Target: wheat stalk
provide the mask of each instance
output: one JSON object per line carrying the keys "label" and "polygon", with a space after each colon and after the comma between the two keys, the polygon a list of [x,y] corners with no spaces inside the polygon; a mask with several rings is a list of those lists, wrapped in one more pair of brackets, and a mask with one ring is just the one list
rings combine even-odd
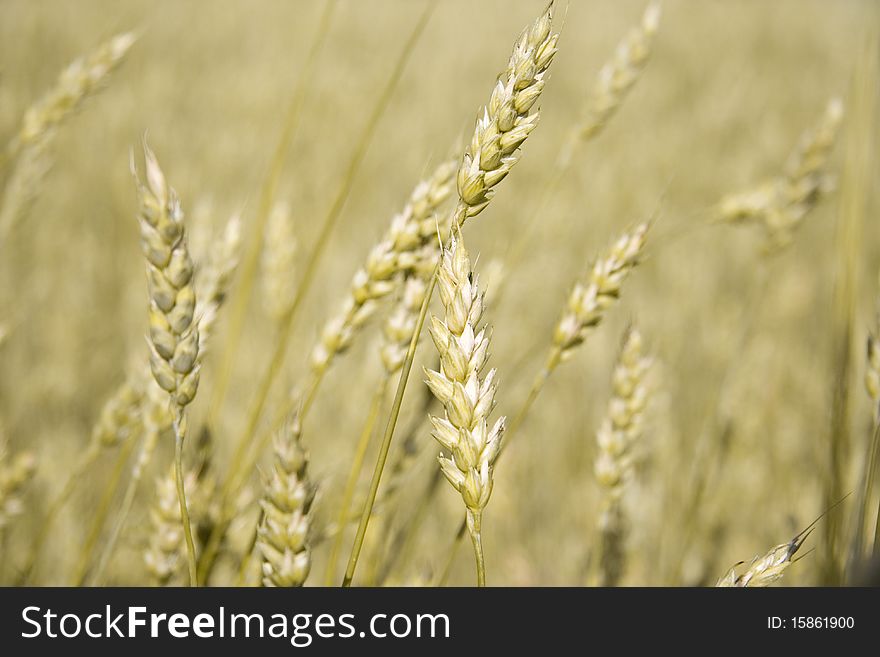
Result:
{"label": "wheat stalk", "polygon": [[643,340],[638,330],[630,326],[624,336],[622,347],[612,377],[612,395],[605,418],[597,434],[598,454],[595,464],[595,476],[602,490],[601,512],[599,517],[601,586],[614,586],[618,584],[624,571],[625,561],[626,518],[622,500],[627,485],[633,474],[633,450],[643,431],[644,414],[650,394],[645,379],[652,361],[644,355]]}
{"label": "wheat stalk", "polygon": [[294,417],[275,435],[274,460],[271,471],[264,479],[264,495],[261,504],[263,516],[257,535],[257,544],[262,556],[261,567],[263,585],[284,587],[303,586],[311,568],[311,557],[309,545],[310,514],[315,491],[308,478],[308,456],[301,443],[301,432],[298,418]]}
{"label": "wheat stalk", "polygon": [[[516,42],[506,68],[499,77],[487,104],[478,118],[471,142],[464,155],[456,176],[458,200],[451,215],[450,228],[452,233],[461,228],[468,218],[477,216],[488,206],[495,193],[495,186],[508,175],[520,157],[520,148],[537,124],[540,112],[535,106],[546,84],[547,71],[556,53],[559,35],[551,31],[553,4],[552,0],[544,12],[524,31]],[[378,490],[418,343],[418,339],[438,277],[439,262],[431,278],[404,361],[367,497],[362,512],[342,586],[351,585]]]}

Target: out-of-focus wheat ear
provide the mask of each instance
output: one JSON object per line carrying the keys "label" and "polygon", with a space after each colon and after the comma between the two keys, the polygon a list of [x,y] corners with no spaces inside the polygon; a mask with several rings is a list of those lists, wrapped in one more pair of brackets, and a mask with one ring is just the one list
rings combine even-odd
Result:
{"label": "out-of-focus wheat ear", "polygon": [[[427,278],[433,270],[437,249],[438,210],[452,193],[456,166],[455,161],[445,161],[439,165],[431,175],[417,184],[401,212],[394,216],[382,240],[371,250],[363,267],[356,272],[351,282],[350,289],[339,313],[325,324],[318,342],[312,350],[310,363],[315,377],[320,377],[338,355],[347,350],[362,327],[375,312],[378,302],[399,288],[401,279],[412,277]],[[303,411],[309,408],[311,396],[307,395]]]}
{"label": "out-of-focus wheat ear", "polygon": [[2,534],[14,518],[22,513],[24,509],[22,498],[26,486],[32,479],[36,470],[36,458],[31,452],[25,451],[10,455],[7,449],[6,438],[0,426],[0,534]]}
{"label": "out-of-focus wheat ear", "polygon": [[42,181],[52,164],[51,146],[58,128],[73,113],[79,108],[84,100],[98,91],[108,76],[122,61],[136,39],[133,33],[124,33],[114,37],[93,52],[74,61],[61,74],[54,87],[25,112],[19,129],[2,154],[2,160],[11,162],[13,167],[4,189],[0,206],[0,246],[13,227],[24,218],[37,195]]}
{"label": "out-of-focus wheat ear", "polygon": [[643,338],[636,328],[630,327],[624,335],[622,346],[612,377],[612,395],[606,415],[597,434],[598,452],[594,468],[597,481],[602,490],[602,498],[598,523],[600,537],[599,580],[601,586],[615,586],[619,584],[624,573],[626,557],[625,546],[628,522],[623,502],[625,492],[634,470],[634,452],[643,432],[645,410],[649,400],[649,391],[646,379],[652,360],[644,354]]}
{"label": "out-of-focus wheat ear", "polygon": [[195,286],[198,291],[195,315],[197,319],[199,336],[199,358],[203,360],[213,336],[219,311],[226,301],[239,263],[241,240],[241,221],[239,215],[233,215],[227,222],[223,230],[211,243],[204,266],[199,270],[196,277]]}
{"label": "out-of-focus wheat ear", "polygon": [[632,29],[619,44],[612,59],[605,64],[600,71],[594,87],[587,100],[583,118],[578,126],[579,137],[584,140],[591,139],[598,135],[619,108],[643,71],[651,55],[654,37],[658,29],[661,13],[661,5],[659,1],[654,1],[647,6],[643,14],[640,24]]}
{"label": "out-of-focus wheat ear", "polygon": [[303,586],[311,568],[311,555],[309,546],[310,516],[315,490],[308,478],[308,456],[301,443],[301,435],[298,417],[292,417],[275,436],[273,466],[264,480],[264,491],[261,503],[263,517],[257,535],[257,544],[262,555],[261,568],[263,585],[285,587]]}
{"label": "out-of-focus wheat ear", "polygon": [[47,142],[40,142],[26,149],[18,156],[5,186],[0,203],[0,248],[12,230],[27,214],[38,194],[40,184],[51,167],[52,162]]}
{"label": "out-of-focus wheat ear", "polygon": [[835,185],[834,177],[827,171],[829,156],[836,141],[844,110],[842,101],[835,97],[828,102],[822,117],[817,125],[803,134],[780,175],[751,188],[723,197],[717,206],[717,218],[727,223],[757,223],[763,226],[766,236],[765,251],[770,252],[777,251],[789,245],[804,218]]}
{"label": "out-of-focus wheat ear", "polygon": [[548,359],[548,368],[552,370],[557,364],[570,358],[574,349],[582,344],[591,330],[600,324],[606,311],[618,301],[623,284],[631,272],[640,263],[650,224],[643,223],[619,238],[606,253],[596,260],[586,280],[576,282],[569,296],[566,308],[557,323],[553,335],[553,348]]}
{"label": "out-of-focus wheat ear", "polygon": [[[150,510],[150,533],[147,547],[143,555],[146,568],[156,585],[165,586],[183,580],[186,575],[186,546],[178,501],[175,468],[173,467],[156,480],[156,494]],[[189,470],[185,476],[185,486],[190,496],[194,496],[197,489],[197,473]]]}
{"label": "out-of-focus wheat ear", "polygon": [[261,280],[264,305],[271,319],[277,323],[289,311],[295,295],[296,287],[295,271],[298,241],[296,235],[292,211],[289,203],[284,200],[275,203],[268,216],[262,255]]}
{"label": "out-of-focus wheat ear", "polygon": [[136,39],[134,33],[126,32],[115,36],[91,53],[74,61],[62,72],[53,88],[25,112],[20,129],[13,142],[12,148],[17,149],[28,146],[42,139],[80,107],[83,101],[100,89],[102,84],[113,70],[121,63]]}

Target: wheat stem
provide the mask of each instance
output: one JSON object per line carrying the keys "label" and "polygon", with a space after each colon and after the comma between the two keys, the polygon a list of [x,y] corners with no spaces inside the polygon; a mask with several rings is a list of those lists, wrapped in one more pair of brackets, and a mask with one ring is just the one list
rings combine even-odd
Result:
{"label": "wheat stem", "polygon": [[247,421],[235,448],[231,470],[221,491],[221,515],[210,536],[200,563],[200,580],[204,582],[215,561],[221,540],[228,528],[231,517],[230,503],[243,469],[249,460],[244,458],[247,449],[251,444],[270,389],[282,367],[295,317],[317,273],[317,267],[351,190],[352,184],[385,109],[399,82],[412,53],[421,36],[434,8],[434,3],[428,3],[402,49],[391,74],[366,124],[344,174],[333,202],[322,222],[319,235],[311,250],[295,295],[287,312],[279,321],[279,329],[269,364],[259,383],[257,393],[248,412]]}
{"label": "wheat stem", "polygon": [[229,326],[223,350],[223,358],[218,368],[208,413],[208,425],[212,427],[221,410],[232,372],[232,359],[238,351],[249,301],[254,287],[267,221],[272,209],[291,143],[297,134],[301,112],[312,77],[316,69],[316,62],[328,34],[337,0],[327,0],[316,33],[303,66],[303,71],[296,84],[284,124],[271,161],[268,174],[262,186],[251,234],[251,241],[242,260],[240,282],[230,311]]}
{"label": "wheat stem", "polygon": [[[356,446],[354,456],[347,479],[337,520],[337,524],[342,527],[346,524],[359,478],[378,414],[385,396],[385,384],[379,387],[373,397],[367,419],[362,429],[360,437]],[[336,569],[340,556],[345,533],[339,530],[335,538],[327,564],[325,574],[325,586],[331,586],[336,576]]]}
{"label": "wheat stem", "polygon": [[183,426],[183,415],[181,410],[175,409],[174,429],[175,439],[175,471],[176,487],[186,547],[190,586],[194,587],[198,585],[196,566],[196,556],[186,495],[182,462],[183,447],[185,435],[185,430]]}

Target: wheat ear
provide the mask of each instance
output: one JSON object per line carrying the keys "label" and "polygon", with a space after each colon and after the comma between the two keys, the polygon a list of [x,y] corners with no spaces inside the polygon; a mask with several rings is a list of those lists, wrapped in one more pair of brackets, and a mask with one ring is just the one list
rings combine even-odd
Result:
{"label": "wheat ear", "polygon": [[311,561],[309,542],[310,514],[315,491],[308,478],[308,456],[301,443],[301,432],[298,418],[294,417],[275,435],[273,466],[264,480],[264,494],[261,504],[264,515],[257,534],[257,545],[262,556],[261,562],[262,580],[264,586],[290,587],[303,585],[310,571]]}
{"label": "wheat ear", "polygon": [[168,393],[175,437],[175,465],[179,504],[188,556],[191,586],[197,585],[195,551],[186,500],[184,474],[182,468],[182,453],[186,430],[185,408],[194,398],[199,384],[199,330],[195,321],[196,297],[193,281],[194,268],[186,244],[182,210],[176,194],[169,185],[152,151],[144,143],[144,155],[146,170],[146,185],[140,182],[132,157],[132,168],[141,202],[139,217],[142,250],[147,261],[147,273],[150,301],[149,324],[150,367],[156,383]]}
{"label": "wheat ear", "polygon": [[133,33],[124,33],[114,37],[93,52],[75,60],[60,75],[54,87],[25,112],[19,129],[2,155],[2,159],[16,160],[4,191],[0,210],[0,240],[4,237],[15,224],[24,217],[36,195],[40,182],[51,166],[50,148],[57,130],[64,121],[78,109],[86,98],[96,93],[109,75],[122,61],[135,41]]}
{"label": "wheat ear", "polygon": [[630,327],[625,334],[620,354],[612,375],[612,395],[605,418],[597,434],[598,454],[595,464],[595,476],[603,492],[598,526],[600,535],[600,582],[602,586],[614,586],[619,583],[624,570],[627,523],[622,501],[627,485],[633,474],[633,451],[643,432],[643,419],[649,396],[649,392],[645,379],[652,361],[644,355],[643,340],[638,330]]}
{"label": "wheat ear", "polygon": [[736,564],[716,583],[716,587],[766,587],[782,577],[784,572],[792,562],[793,558],[809,535],[811,530],[806,530],[787,543],[777,545],[764,555],[753,559],[745,571],[738,575],[736,571],[743,562]]}
{"label": "wheat ear", "polygon": [[430,333],[440,357],[439,371],[425,369],[426,383],[444,407],[444,417],[429,416],[433,427],[432,435],[448,453],[439,456],[441,472],[461,495],[465,505],[467,527],[473,544],[476,562],[478,586],[485,586],[485,571],[481,538],[482,514],[492,492],[494,461],[499,452],[506,419],[501,417],[490,427],[488,418],[495,405],[496,370],[492,369],[482,378],[481,373],[487,363],[491,329],[480,325],[483,312],[483,293],[471,267],[469,256],[460,236],[452,238],[443,255],[438,277],[440,296],[445,312],[444,318],[432,317]]}
{"label": "wheat ear", "polygon": [[835,181],[827,172],[827,165],[843,116],[843,102],[838,98],[831,98],[818,125],[804,133],[779,176],[745,191],[728,195],[721,199],[717,209],[718,217],[727,223],[756,223],[763,226],[766,236],[766,250],[771,251],[780,249],[791,243],[795,232],[805,217],[833,187]]}

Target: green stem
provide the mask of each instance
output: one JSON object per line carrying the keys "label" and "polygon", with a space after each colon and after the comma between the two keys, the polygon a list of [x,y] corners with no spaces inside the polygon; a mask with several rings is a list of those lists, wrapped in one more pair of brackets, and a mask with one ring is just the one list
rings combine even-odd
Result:
{"label": "green stem", "polygon": [[175,472],[177,493],[185,540],[188,564],[190,586],[194,587],[198,586],[195,548],[193,538],[189,513],[187,503],[182,462],[182,457],[184,440],[183,411],[179,409],[174,409],[175,416],[173,421],[175,437]]}

